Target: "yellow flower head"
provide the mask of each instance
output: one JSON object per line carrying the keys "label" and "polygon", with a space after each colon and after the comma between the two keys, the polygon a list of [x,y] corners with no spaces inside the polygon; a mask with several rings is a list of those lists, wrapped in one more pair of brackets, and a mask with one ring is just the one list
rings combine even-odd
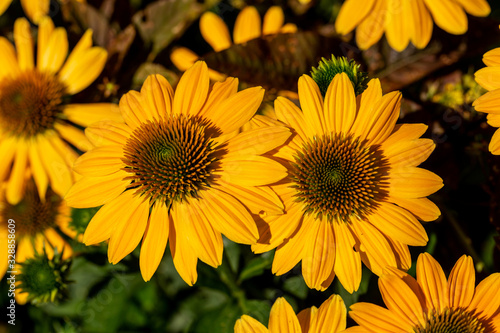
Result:
{"label": "yellow flower head", "polygon": [[[264,35],[295,32],[297,29],[294,24],[284,24],[284,14],[282,9],[278,6],[270,7],[264,16],[263,24],[256,8],[252,6],[247,6],[238,14],[233,31],[233,40],[231,40],[229,29],[225,23],[219,16],[212,12],[207,12],[202,15],[200,19],[200,27],[201,33],[206,42],[217,52],[227,49],[233,44],[241,44]],[[196,53],[184,47],[181,47],[174,50],[171,55],[171,59],[174,64],[179,70],[184,71],[192,66],[197,59],[201,58]],[[211,78],[218,80],[223,80],[224,75],[211,70]]]}
{"label": "yellow flower head", "polygon": [[361,261],[378,276],[386,265],[409,269],[411,261],[408,245],[423,246],[429,240],[419,220],[432,221],[440,215],[439,209],[426,197],[442,187],[442,179],[433,173],[418,167],[433,151],[435,145],[431,139],[419,139],[428,126],[421,124],[396,125],[400,110],[401,94],[396,91],[383,96],[379,79],[371,79],[366,90],[356,97],[351,81],[344,72],[334,77],[323,98],[317,85],[309,75],[303,75],[298,82],[299,99],[302,110],[286,98],[278,97],[275,102],[276,117],[291,128],[296,136],[275,154],[288,168],[290,176],[272,187],[284,202],[286,214],[281,216],[269,215],[259,243],[251,248],[256,252],[261,253],[277,247],[272,268],[273,273],[280,275],[287,272],[302,260],[302,271],[306,284],[311,288],[325,290],[336,276],[349,293],[357,290],[361,279]]}
{"label": "yellow flower head", "polygon": [[7,181],[6,198],[9,203],[16,204],[21,200],[26,171],[33,175],[40,197],[44,200],[49,184],[55,193],[63,197],[74,181],[74,175],[71,169],[73,163],[77,156],[77,152],[71,145],[83,151],[87,150],[91,145],[77,126],[86,126],[93,122],[103,119],[121,119],[117,106],[112,104],[66,104],[68,96],[78,93],[92,83],[102,71],[107,57],[106,51],[99,47],[92,47],[92,31],[87,31],[67,59],[68,47],[66,32],[63,28],[55,28],[50,18],[45,17],[40,20],[38,32],[37,59],[36,68],[34,62],[34,48],[29,23],[23,18],[16,20],[14,28],[14,38],[16,49],[5,37],[0,37],[0,153],[2,160],[0,167],[0,182]]}
{"label": "yellow flower head", "polygon": [[[50,0],[21,0],[21,4],[26,15],[33,23],[38,24],[42,18],[48,14],[50,5]],[[6,11],[10,4],[11,4],[12,0],[0,0],[0,16]]]}
{"label": "yellow flower head", "polygon": [[278,298],[271,309],[268,328],[253,318],[244,314],[236,323],[234,329],[234,333],[278,333],[282,332],[293,333],[335,333],[344,331],[346,327],[346,309],[343,301],[341,297],[337,295],[331,295],[319,308],[313,307],[303,310],[297,316],[288,302],[282,297]]}
{"label": "yellow flower head", "polygon": [[349,314],[361,327],[350,328],[345,332],[375,332],[379,333],[400,332],[413,332],[417,333],[440,332],[492,333],[500,331],[500,273],[492,274],[475,286],[475,271],[471,257],[463,255],[456,263],[447,279],[439,263],[429,253],[424,253],[419,256],[417,263],[417,275],[416,279],[401,271],[394,268],[388,268],[379,279],[378,285],[387,309],[371,303],[357,303],[351,306]]}
{"label": "yellow flower head", "polygon": [[[483,62],[488,66],[479,70],[475,74],[476,82],[488,91],[488,92],[476,100],[473,105],[477,111],[488,113],[487,118],[488,124],[494,127],[500,127],[500,117],[498,105],[500,101],[500,48],[496,48],[484,54]],[[500,132],[498,129],[494,134],[489,145],[489,150],[496,155],[500,155]]]}
{"label": "yellow flower head", "polygon": [[[19,265],[29,259],[34,258],[37,253],[41,254],[45,251],[49,260],[54,259],[54,253],[63,253],[62,260],[72,257],[72,251],[71,247],[56,229],[60,230],[68,236],[75,238],[76,232],[70,228],[71,216],[71,210],[63,199],[49,188],[44,200],[41,199],[33,181],[27,181],[23,198],[19,203],[13,205],[6,201],[4,196],[0,196],[0,247],[3,255],[0,265],[0,276],[4,276],[6,271],[19,271]],[[17,289],[16,298],[18,302],[25,303],[28,295]],[[14,257],[7,257],[9,245],[15,245]]]}
{"label": "yellow flower head", "polygon": [[483,17],[488,15],[491,10],[486,0],[413,0],[409,1],[401,0],[346,0],[342,6],[334,26],[339,34],[347,34],[356,28],[356,43],[362,49],[367,49],[378,41],[384,33],[390,46],[397,51],[401,51],[405,49],[410,41],[418,48],[425,48],[431,39],[433,27],[433,21],[442,29],[449,33],[458,35],[466,33],[468,26],[468,22],[466,12],[472,15]]}
{"label": "yellow flower head", "polygon": [[198,62],[180,78],[175,94],[167,79],[159,75],[152,75],[147,78],[140,92],[132,91],[124,95],[120,101],[120,109],[126,124],[111,122],[98,123],[87,128],[87,136],[97,147],[78,158],[73,169],[84,177],[72,187],[66,197],[71,207],[103,206],[92,219],[84,235],[84,241],[87,245],[109,240],[108,256],[111,263],[116,263],[136,248],[141,239],[140,267],[144,280],[149,280],[159,265],[168,240],[176,269],[184,280],[191,286],[197,279],[197,259],[215,267],[221,264],[223,247],[221,233],[237,243],[253,244],[259,236],[257,227],[251,215],[266,209],[279,214],[283,207],[271,189],[259,187],[279,180],[286,176],[286,169],[281,165],[261,155],[284,143],[291,133],[286,127],[263,126],[237,134],[237,130],[251,119],[262,101],[264,91],[260,86],[237,92],[238,79],[230,78],[211,87],[206,63]]}

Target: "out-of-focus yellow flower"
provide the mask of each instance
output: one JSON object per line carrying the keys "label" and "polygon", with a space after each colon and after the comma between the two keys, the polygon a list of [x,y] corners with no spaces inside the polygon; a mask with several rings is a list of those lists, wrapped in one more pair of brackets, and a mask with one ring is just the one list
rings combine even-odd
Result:
{"label": "out-of-focus yellow flower", "polygon": [[390,46],[397,51],[405,50],[410,41],[418,48],[425,48],[431,39],[434,21],[439,27],[449,33],[458,35],[466,32],[468,28],[468,22],[466,13],[482,17],[489,15],[491,9],[486,0],[359,0],[346,0],[342,6],[334,26],[339,34],[346,34],[356,29],[356,43],[362,49],[367,49],[378,41],[384,33]]}
{"label": "out-of-focus yellow flower", "polygon": [[[39,24],[41,18],[48,14],[49,10],[50,0],[21,0],[21,4],[24,11],[27,17],[35,24]],[[9,6],[13,0],[0,0],[0,16],[4,13]]]}

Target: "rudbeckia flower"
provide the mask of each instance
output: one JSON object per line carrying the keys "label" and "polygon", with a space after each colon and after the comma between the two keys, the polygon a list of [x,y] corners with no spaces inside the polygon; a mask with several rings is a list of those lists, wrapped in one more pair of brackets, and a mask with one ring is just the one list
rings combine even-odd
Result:
{"label": "rudbeckia flower", "polygon": [[388,268],[378,281],[380,291],[387,309],[374,304],[361,302],[351,305],[349,315],[361,326],[349,328],[346,332],[375,332],[379,333],[406,332],[411,333],[444,332],[492,333],[500,331],[500,273],[495,273],[482,280],[476,287],[474,265],[471,257],[463,255],[456,263],[447,279],[439,263],[429,253],[424,253],[419,256],[417,263],[417,279],[395,268]]}
{"label": "rudbeckia flower", "polygon": [[[496,48],[484,54],[483,62],[488,66],[479,70],[475,74],[476,82],[488,91],[487,93],[477,99],[473,104],[473,105],[477,111],[488,113],[487,118],[487,123],[494,127],[500,127],[500,120],[499,107],[498,107],[500,100],[500,48]],[[500,131],[496,130],[489,145],[489,149],[493,155],[500,155]]]}
{"label": "rudbeckia flower", "polygon": [[[270,7],[264,16],[262,25],[261,18],[256,8],[252,6],[247,6],[238,15],[234,26],[233,35],[233,40],[231,40],[229,29],[222,19],[213,12],[207,12],[202,15],[200,19],[200,27],[201,33],[206,42],[217,52],[227,49],[233,44],[241,44],[264,35],[295,32],[297,29],[295,25],[290,23],[284,25],[284,14],[282,9],[278,6]],[[171,60],[179,70],[184,71],[191,67],[201,56],[184,47],[179,47],[172,52],[171,56]],[[211,78],[215,80],[223,80],[226,76],[210,69]]]}
{"label": "rudbeckia flower", "polygon": [[[41,18],[48,14],[50,4],[50,0],[21,0],[21,4],[24,11],[26,15],[33,23],[37,24],[40,22]],[[0,0],[0,16],[6,11],[10,4],[11,4],[12,0]]]}
{"label": "rudbeckia flower", "polygon": [[286,169],[280,164],[262,155],[287,141],[291,133],[288,129],[278,126],[261,127],[237,134],[237,130],[251,119],[262,101],[264,91],[260,86],[237,92],[238,79],[230,78],[211,87],[207,66],[204,62],[198,62],[183,74],[175,92],[165,78],[159,75],[148,76],[140,92],[132,91],[122,97],[119,104],[125,123],[107,122],[93,125],[87,129],[87,135],[97,147],[82,155],[75,163],[74,170],[83,176],[72,188],[66,197],[70,206],[82,208],[103,205],[88,225],[83,240],[87,245],[109,240],[108,255],[110,263],[115,264],[135,249],[141,239],[140,268],[144,280],[148,281],[157,269],[169,240],[174,264],[181,277],[191,286],[197,281],[197,259],[215,267],[221,264],[223,247],[221,234],[238,243],[253,244],[259,237],[257,226],[251,214],[257,214],[262,210],[280,213],[283,207],[271,190],[259,186],[275,182],[286,176]]}
{"label": "rudbeckia flower", "polygon": [[413,0],[409,1],[397,0],[346,0],[342,6],[335,23],[335,27],[338,33],[346,34],[356,29],[356,40],[358,47],[364,50],[378,42],[384,33],[390,46],[397,51],[403,51],[410,42],[418,48],[425,48],[431,39],[433,27],[433,22],[446,32],[457,35],[464,34],[468,29],[468,21],[466,13],[476,16],[483,17],[488,16],[491,10],[487,0]]}
{"label": "rudbeckia flower", "polygon": [[282,297],[278,298],[271,309],[268,328],[261,323],[250,316],[244,315],[236,322],[234,329],[234,333],[279,333],[283,332],[292,333],[335,333],[344,331],[346,327],[346,309],[343,301],[341,297],[337,295],[331,295],[319,308],[313,307],[303,310],[297,316],[288,302]]}
{"label": "rudbeckia flower", "polygon": [[0,37],[0,154],[2,161],[0,168],[0,182],[7,181],[6,198],[10,204],[18,204],[22,198],[25,174],[28,170],[33,176],[40,196],[43,200],[49,185],[56,194],[64,196],[74,181],[74,175],[71,168],[78,154],[73,146],[82,151],[87,150],[91,145],[80,128],[76,126],[86,126],[93,122],[103,119],[121,120],[117,105],[105,103],[101,104],[68,104],[68,97],[79,92],[91,84],[102,71],[107,57],[106,51],[99,47],[92,47],[92,31],[87,30],[67,59],[68,43],[65,28],[55,28],[50,18],[46,17],[41,19],[38,31],[37,60],[36,68],[34,62],[34,46],[28,21],[23,18],[16,20],[14,27],[14,38],[16,49],[5,37]]}
{"label": "rudbeckia flower", "polygon": [[400,109],[401,93],[395,91],[383,96],[379,79],[371,79],[365,91],[356,97],[353,86],[346,73],[339,73],[332,79],[324,99],[316,83],[309,75],[303,75],[297,83],[301,110],[287,98],[279,97],[274,101],[277,118],[291,128],[295,136],[274,155],[286,165],[289,171],[288,177],[272,187],[284,202],[286,215],[267,215],[267,224],[261,231],[261,239],[252,248],[254,252],[261,253],[277,247],[271,271],[278,275],[285,274],[302,260],[302,273],[308,287],[324,291],[336,276],[348,292],[356,291],[361,281],[361,261],[378,276],[386,265],[409,269],[411,261],[408,245],[423,246],[429,241],[426,232],[418,220],[432,221],[440,215],[439,209],[426,197],[443,187],[442,179],[433,173],[417,166],[428,158],[435,146],[432,140],[419,138],[428,128],[423,124],[408,124],[396,125]]}
{"label": "rudbeckia flower", "polygon": [[[34,258],[36,254],[42,254],[44,250],[49,260],[53,259],[55,253],[62,254],[62,260],[71,257],[73,252],[70,246],[57,230],[61,231],[71,238],[75,238],[76,232],[70,227],[71,219],[71,210],[63,199],[49,188],[44,200],[41,199],[33,181],[27,181],[23,198],[19,203],[13,205],[6,201],[4,196],[0,195],[0,247],[2,251],[2,256],[0,264],[0,276],[4,276],[7,271],[19,271],[19,264],[23,263],[29,259]],[[16,300],[21,303],[25,303],[28,295],[17,290]],[[8,245],[15,245],[15,250],[12,257],[7,257],[8,249],[13,249]],[[8,229],[8,223],[14,227]],[[8,231],[13,229],[15,232]]]}

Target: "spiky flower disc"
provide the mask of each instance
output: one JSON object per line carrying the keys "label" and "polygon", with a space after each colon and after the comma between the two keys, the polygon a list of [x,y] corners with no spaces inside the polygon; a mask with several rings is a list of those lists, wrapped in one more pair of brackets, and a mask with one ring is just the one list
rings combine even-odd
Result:
{"label": "spiky flower disc", "polygon": [[318,86],[323,96],[325,95],[329,86],[335,75],[342,73],[346,73],[353,85],[355,94],[358,95],[362,93],[366,88],[369,80],[367,74],[367,73],[360,71],[360,65],[353,60],[349,60],[345,57],[335,57],[333,54],[331,59],[322,58],[317,68],[313,67],[311,72],[311,76]]}

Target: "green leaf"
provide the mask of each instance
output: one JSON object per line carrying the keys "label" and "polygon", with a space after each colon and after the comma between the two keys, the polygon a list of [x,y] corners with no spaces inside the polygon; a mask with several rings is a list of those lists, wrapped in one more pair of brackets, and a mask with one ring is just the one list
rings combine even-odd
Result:
{"label": "green leaf", "polygon": [[239,283],[243,281],[262,274],[265,269],[270,269],[273,261],[274,255],[274,251],[270,251],[263,254],[258,257],[251,260],[248,263],[241,273],[238,280]]}
{"label": "green leaf", "polygon": [[283,285],[283,290],[288,292],[296,297],[300,299],[305,299],[307,296],[309,289],[305,283],[304,279],[300,276],[294,276],[285,280],[284,284]]}
{"label": "green leaf", "polygon": [[204,333],[208,332],[213,333],[234,333],[234,325],[237,319],[242,315],[240,308],[236,304],[229,302],[222,306],[213,310],[202,315],[199,319],[189,330],[189,332],[196,333]]}
{"label": "green leaf", "polygon": [[238,270],[239,263],[241,252],[241,248],[239,244],[229,241],[224,243],[224,253],[226,256],[230,267],[231,269],[235,274]]}

